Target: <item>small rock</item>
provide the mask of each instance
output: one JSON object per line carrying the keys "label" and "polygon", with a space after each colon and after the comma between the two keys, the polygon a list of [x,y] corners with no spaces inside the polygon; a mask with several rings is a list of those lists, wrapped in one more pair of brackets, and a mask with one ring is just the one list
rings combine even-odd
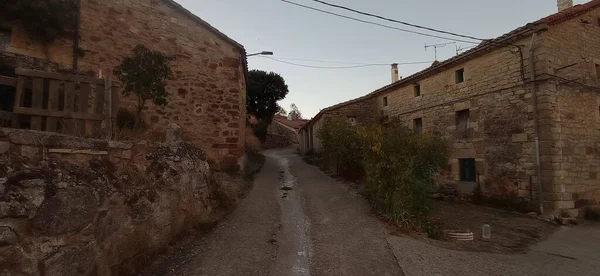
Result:
{"label": "small rock", "polygon": [[536,217],[539,215],[535,212],[531,212],[526,215],[528,215],[532,217]]}
{"label": "small rock", "polygon": [[54,196],[45,199],[40,207],[31,221],[31,225],[43,234],[50,235],[57,235],[73,231],[81,228],[93,220],[95,215],[96,210],[98,203],[96,198],[89,187],[69,187],[71,188],[58,190]]}
{"label": "small rock", "polygon": [[94,258],[95,258],[92,245],[88,245],[84,247],[70,246],[63,247],[55,254],[44,260],[41,267],[42,271],[42,275],[52,276],[83,275],[91,275],[94,270],[95,262]]}
{"label": "small rock", "polygon": [[17,243],[18,242],[18,238],[16,234],[12,229],[12,228],[4,226],[0,226],[0,246],[13,245]]}
{"label": "small rock", "polygon": [[168,144],[174,144],[182,142],[182,128],[178,125],[174,123],[170,123],[167,127],[166,132],[165,142]]}

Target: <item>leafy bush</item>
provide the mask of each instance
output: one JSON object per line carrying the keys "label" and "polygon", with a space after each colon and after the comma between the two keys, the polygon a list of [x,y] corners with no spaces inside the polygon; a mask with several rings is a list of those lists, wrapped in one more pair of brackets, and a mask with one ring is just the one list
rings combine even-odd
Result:
{"label": "leafy bush", "polygon": [[30,37],[37,40],[43,44],[48,44],[59,38],[63,37],[71,33],[74,29],[76,25],[77,15],[77,1],[73,0],[47,0],[43,1],[35,0],[5,0],[0,2],[0,22],[7,20],[15,20],[21,23],[23,27]]}
{"label": "leafy bush", "polygon": [[168,103],[167,98],[169,94],[166,90],[166,79],[174,77],[169,63],[174,60],[174,57],[168,56],[160,52],[152,50],[142,45],[137,45],[133,50],[133,56],[125,58],[119,66],[114,69],[114,73],[124,85],[123,94],[126,97],[133,93],[137,97],[136,115],[138,122],[136,123],[141,123],[143,110],[146,102],[150,100],[157,105],[164,106]]}
{"label": "leafy bush", "polygon": [[[427,219],[430,212],[426,196],[428,188],[434,185],[439,171],[448,164],[448,150],[444,140],[427,134],[419,135],[404,127],[400,121],[393,121],[386,127],[378,126],[353,126],[346,120],[342,118],[329,118],[318,133],[324,152],[328,158],[332,158],[345,167],[353,166],[359,169],[364,175],[364,189],[365,195],[376,209],[384,216],[401,225],[425,229],[432,228],[430,232],[437,232],[438,226],[433,227]],[[432,233],[433,237],[438,233]]]}
{"label": "leafy bush", "polygon": [[317,135],[321,142],[324,150],[324,155],[330,160],[336,163],[338,173],[342,170],[353,169],[360,170],[361,166],[361,161],[363,152],[362,148],[363,144],[358,134],[357,128],[351,125],[349,121],[343,118],[337,117],[327,118],[327,119],[321,129],[318,130]]}

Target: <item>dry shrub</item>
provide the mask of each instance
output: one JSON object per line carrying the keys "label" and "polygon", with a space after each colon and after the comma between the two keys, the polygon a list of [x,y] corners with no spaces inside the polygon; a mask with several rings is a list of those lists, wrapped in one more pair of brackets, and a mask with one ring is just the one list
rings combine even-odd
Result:
{"label": "dry shrub", "polygon": [[254,135],[254,131],[251,127],[247,126],[245,130],[245,147],[247,151],[256,152],[260,151],[261,147],[262,149],[262,144],[259,138]]}

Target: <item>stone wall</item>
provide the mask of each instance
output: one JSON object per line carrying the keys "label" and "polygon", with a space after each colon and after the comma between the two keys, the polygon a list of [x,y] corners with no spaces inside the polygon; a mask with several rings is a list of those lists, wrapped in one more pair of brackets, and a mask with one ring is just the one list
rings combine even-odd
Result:
{"label": "stone wall", "polygon": [[274,120],[269,126],[267,130],[267,134],[266,139],[263,147],[267,149],[272,148],[280,148],[290,146],[298,143],[298,135],[294,129],[283,125]]}
{"label": "stone wall", "polygon": [[[183,126],[185,138],[211,152],[210,156],[214,156],[228,164],[235,164],[243,154],[245,122],[245,67],[242,59],[244,50],[219,36],[168,1],[144,0],[81,0],[81,10],[80,47],[85,51],[85,55],[79,59],[79,68],[84,71],[102,72],[104,77],[113,77],[112,72],[138,43],[178,58],[171,63],[176,77],[168,82],[169,104],[164,108],[148,104],[144,113],[145,119],[153,129],[149,132],[159,131],[165,128],[170,121]],[[10,52],[40,58],[46,58],[66,67],[71,67],[73,59],[73,42],[68,39],[57,40],[46,48],[29,38],[18,25],[13,25]],[[131,98],[120,99],[120,107],[130,109],[135,105],[135,99]]]}
{"label": "stone wall", "polygon": [[0,275],[134,275],[134,269],[145,262],[149,257],[163,249],[178,236],[195,226],[212,220],[211,216],[218,206],[215,184],[203,151],[187,143],[176,142],[178,139],[166,139],[172,143],[158,145],[83,139],[32,131],[3,129],[0,133]]}
{"label": "stone wall", "polygon": [[316,120],[312,120],[302,128],[299,135],[300,139],[300,150],[304,153],[311,151],[320,152],[322,148],[320,140],[317,136],[319,130],[327,118],[336,117],[340,117],[355,120],[357,124],[369,124],[380,123],[382,119],[382,113],[378,110],[374,99],[368,98],[369,99],[359,100],[357,99],[328,108],[320,112],[319,116]]}
{"label": "stone wall", "polygon": [[550,26],[548,30],[540,36],[541,49],[539,51],[546,63],[541,65],[547,74],[542,76],[549,79],[544,88],[549,92],[548,100],[545,104],[554,107],[551,123],[553,127],[550,134],[554,138],[553,143],[542,149],[552,154],[546,167],[543,172],[547,191],[547,200],[552,203],[546,207],[565,208],[577,208],[600,201],[600,138],[600,75],[596,66],[600,67],[600,27],[597,22],[600,17],[600,8],[557,25]]}
{"label": "stone wall", "polygon": [[[403,120],[408,128],[414,128],[415,119],[421,119],[423,132],[443,137],[448,141],[451,150],[450,171],[441,175],[440,183],[454,186],[463,192],[471,193],[478,184],[475,182],[461,182],[459,159],[464,158],[475,159],[478,180],[484,193],[493,196],[519,196],[528,198],[534,195],[536,188],[529,185],[535,178],[534,132],[532,120],[531,91],[522,78],[529,76],[528,60],[526,56],[522,63],[518,52],[510,50],[514,47],[502,47],[486,54],[449,68],[442,69],[430,76],[426,76],[379,95],[376,100],[380,110],[388,117]],[[457,111],[469,110],[468,128],[464,130],[457,127]],[[464,69],[464,82],[457,84],[455,72],[460,69]],[[526,40],[512,43],[516,45],[527,45]],[[420,96],[415,93],[416,85],[420,85]],[[388,104],[384,107],[384,96]],[[523,52],[528,53],[524,47]]]}

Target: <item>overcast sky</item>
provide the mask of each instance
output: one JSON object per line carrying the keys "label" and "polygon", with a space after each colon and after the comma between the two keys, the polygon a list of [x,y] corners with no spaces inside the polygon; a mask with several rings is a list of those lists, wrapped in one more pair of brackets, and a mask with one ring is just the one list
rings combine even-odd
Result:
{"label": "overcast sky", "polygon": [[[176,0],[182,5],[227,35],[245,46],[248,54],[265,50],[274,52],[273,58],[304,65],[328,67],[352,66],[375,63],[386,65],[349,69],[320,69],[295,66],[260,57],[249,57],[249,68],[276,72],[283,76],[291,92],[280,104],[288,110],[291,103],[295,103],[306,118],[310,118],[326,107],[367,94],[391,82],[390,63],[434,61],[434,48],[425,50],[424,45],[452,42],[447,40],[417,35],[365,24],[302,8],[276,0]],[[323,0],[329,2],[411,23],[477,37],[488,38],[496,37],[525,24],[534,21],[557,11],[556,0],[463,0],[457,1],[435,0]],[[408,27],[331,8],[310,0],[288,0],[298,3],[362,19],[403,28]],[[456,47],[468,47],[474,44],[458,43],[438,49],[438,60],[443,60],[456,55]],[[431,64],[400,65],[400,75],[407,76],[425,68]],[[342,63],[328,63],[298,60],[294,59],[334,61]],[[584,4],[587,0],[575,0],[575,4]]]}

